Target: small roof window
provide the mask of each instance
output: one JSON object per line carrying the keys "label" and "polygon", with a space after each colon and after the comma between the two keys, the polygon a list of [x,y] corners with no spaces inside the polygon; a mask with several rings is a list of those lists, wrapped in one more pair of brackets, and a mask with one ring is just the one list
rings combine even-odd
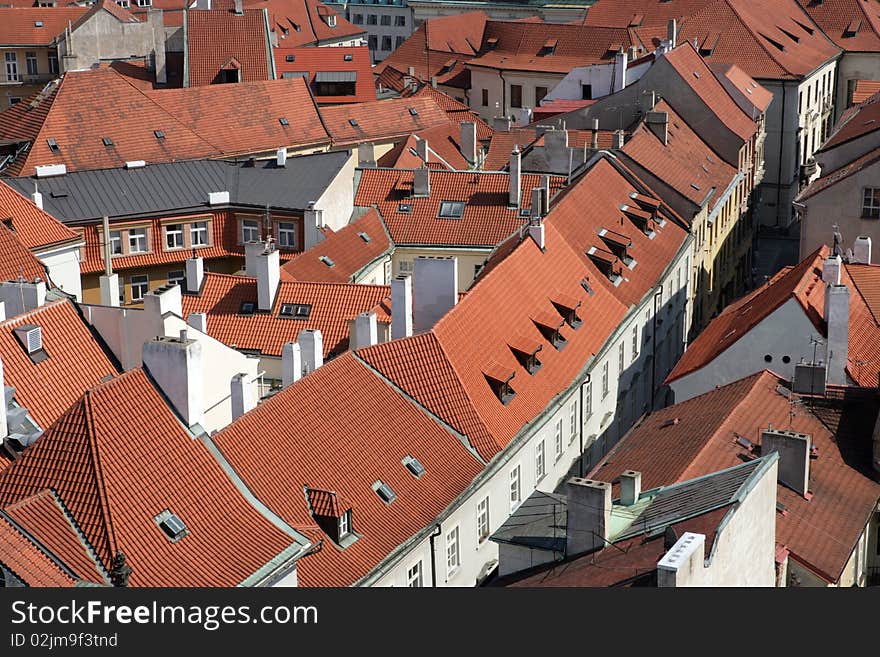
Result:
{"label": "small roof window", "polygon": [[319,257],[320,261],[329,267],[334,267],[335,263],[332,259],[325,255],[323,255]]}
{"label": "small roof window", "polygon": [[310,315],[312,306],[309,304],[287,303],[282,303],[279,312],[279,316],[300,319],[307,319]]}
{"label": "small roof window", "polygon": [[60,152],[60,148],[57,142],[54,138],[48,138],[47,143],[49,147],[51,152],[56,154]]}
{"label": "small roof window", "polygon": [[418,116],[418,110],[414,107],[410,107],[408,111],[411,116]]}
{"label": "small roof window", "polygon": [[374,483],[372,487],[374,491],[386,504],[390,504],[396,499],[396,495],[389,485],[379,480]]}
{"label": "small roof window", "polygon": [[244,315],[253,315],[255,311],[256,305],[253,301],[241,301],[240,307],[239,314]]}
{"label": "small roof window", "polygon": [[408,455],[401,460],[403,464],[412,475],[418,479],[426,473],[426,469],[423,465],[417,458]]}
{"label": "small roof window", "polygon": [[465,206],[465,202],[461,201],[442,201],[439,208],[438,217],[441,218],[452,218],[457,219],[462,217]]}
{"label": "small roof window", "polygon": [[107,147],[110,147],[114,145],[112,138],[108,137],[103,137],[102,140],[103,145]]}
{"label": "small roof window", "polygon": [[348,61],[353,61],[353,55],[348,53],[347,53],[345,54],[344,55],[344,61],[350,62]]}
{"label": "small roof window", "polygon": [[408,214],[412,212],[412,205],[407,203],[402,203],[398,205],[398,213],[401,213]]}
{"label": "small roof window", "polygon": [[172,542],[176,542],[186,536],[189,532],[184,522],[177,515],[166,509],[156,516],[154,519],[158,525],[171,540]]}
{"label": "small roof window", "polygon": [[358,127],[358,121],[352,118],[353,119],[349,119],[349,124],[353,127]]}
{"label": "small roof window", "polygon": [[294,62],[295,60],[295,55],[293,54],[287,54],[285,57],[285,61],[288,62]]}
{"label": "small roof window", "polygon": [[358,235],[364,242],[369,243],[371,240],[370,236],[366,233],[362,231],[357,233],[359,234]]}
{"label": "small roof window", "polygon": [[160,130],[154,130],[154,134],[157,139],[161,140],[165,139],[165,135],[164,131]]}
{"label": "small roof window", "polygon": [[285,117],[280,117],[279,119],[279,123],[283,126],[288,126],[289,124],[289,122],[287,118]]}

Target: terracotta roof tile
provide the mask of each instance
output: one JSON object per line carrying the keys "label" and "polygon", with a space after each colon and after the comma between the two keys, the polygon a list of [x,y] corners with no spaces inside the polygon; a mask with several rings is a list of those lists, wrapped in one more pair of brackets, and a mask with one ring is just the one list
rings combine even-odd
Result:
{"label": "terracotta roof tile", "polygon": [[[245,6],[253,8],[266,8],[268,12],[270,29],[277,34],[279,47],[298,47],[310,45],[317,45],[349,39],[366,34],[363,28],[350,23],[334,9],[316,0],[245,0]],[[335,15],[335,27],[330,27],[326,18]],[[224,8],[229,9],[232,3],[220,0]]]}
{"label": "terracotta roof tile", "polygon": [[[512,128],[508,131],[495,131],[492,135],[485,161],[483,167],[487,171],[508,169],[510,156],[515,145],[522,151],[533,146],[544,146],[543,136],[538,137],[538,128],[534,127]],[[568,146],[575,148],[589,147],[592,142],[592,130],[568,130]],[[599,130],[599,148],[611,148],[614,132]]]}
{"label": "terracotta roof tile", "polygon": [[269,59],[270,45],[262,10],[245,9],[240,16],[229,10],[218,9],[185,12],[187,49],[188,86],[201,86],[220,82],[221,69],[234,57],[240,74],[240,81],[248,82],[272,79]]}
{"label": "terracotta roof tile", "polygon": [[23,197],[4,182],[0,180],[0,213],[3,219],[11,218],[12,226],[15,232],[16,239],[27,248],[32,249],[79,239],[77,234],[62,224],[52,216],[40,209],[30,200]]}
{"label": "terracotta roof tile", "polygon": [[57,36],[62,34],[70,22],[74,22],[90,10],[85,7],[5,7],[0,9],[0,42],[5,46],[49,46]]}
{"label": "terracotta roof tile", "polygon": [[19,240],[17,234],[2,223],[0,227],[0,281],[17,280],[20,276],[29,281],[40,279],[47,283],[48,277],[46,268]]}
{"label": "terracotta roof tile", "polygon": [[324,107],[319,112],[335,145],[355,144],[371,140],[389,140],[416,132],[420,130],[446,124],[450,121],[445,113],[432,98],[403,98]]}
{"label": "terracotta roof tile", "polygon": [[[880,4],[875,0],[824,0],[820,3],[809,0],[798,0],[799,3],[815,22],[837,46],[849,52],[880,52]],[[858,25],[858,29],[851,32],[848,28]]]}
{"label": "terracotta roof tile", "polygon": [[821,151],[827,151],[837,146],[855,140],[880,128],[880,97],[872,96],[859,105],[855,105],[847,110],[837,121],[830,137],[822,146]]}
{"label": "terracotta roof tile", "polygon": [[847,164],[829,172],[824,172],[820,177],[815,179],[806,187],[800,191],[795,200],[801,202],[814,196],[870,166],[875,165],[880,157],[880,146],[853,160]]}
{"label": "terracotta roof tile", "polygon": [[709,66],[719,79],[724,84],[722,77],[741,93],[743,97],[753,104],[759,112],[765,112],[772,100],[774,95],[767,88],[759,84],[735,64],[728,64],[715,62]]}
{"label": "terracotta roof tile", "polygon": [[32,587],[71,587],[77,582],[71,575],[64,570],[39,546],[23,533],[5,517],[0,516],[0,562],[25,584]]}
{"label": "terracotta roof tile", "polygon": [[[280,47],[274,49],[275,63],[278,78],[285,77],[291,74],[307,73],[317,104],[332,104],[376,101],[376,91],[373,78],[370,52],[368,46],[342,47],[334,49],[307,47],[294,48]],[[316,95],[315,79],[318,72],[351,72],[356,74],[355,93],[350,96],[341,96]],[[292,56],[294,61],[287,61]]]}
{"label": "terracotta roof tile", "polygon": [[852,96],[852,102],[855,104],[860,104],[871,98],[880,91],[880,81],[866,80],[857,80],[855,89]]}
{"label": "terracotta roof tile", "polygon": [[477,141],[486,141],[492,136],[493,130],[477,113],[473,111],[465,104],[429,85],[424,85],[410,97],[430,97],[446,112],[449,119],[457,125],[465,121],[470,121],[476,124]]}

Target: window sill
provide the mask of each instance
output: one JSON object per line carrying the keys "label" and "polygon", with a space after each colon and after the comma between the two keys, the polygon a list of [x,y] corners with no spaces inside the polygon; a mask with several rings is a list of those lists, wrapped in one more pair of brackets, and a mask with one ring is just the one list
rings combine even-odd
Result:
{"label": "window sill", "polygon": [[447,582],[452,579],[459,573],[461,569],[460,565],[449,571],[447,573],[446,580]]}

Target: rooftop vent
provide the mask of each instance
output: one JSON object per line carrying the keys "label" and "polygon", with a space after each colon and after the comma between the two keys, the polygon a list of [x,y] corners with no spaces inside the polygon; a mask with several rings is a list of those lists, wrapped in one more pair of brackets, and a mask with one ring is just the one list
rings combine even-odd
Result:
{"label": "rooftop vent", "polygon": [[187,535],[188,531],[186,525],[177,515],[166,509],[155,517],[156,522],[166,535],[174,542],[178,541]]}
{"label": "rooftop vent", "polygon": [[419,478],[425,474],[426,470],[422,463],[414,457],[407,455],[402,461],[403,465],[407,468],[414,477]]}
{"label": "rooftop vent", "polygon": [[374,483],[372,487],[374,491],[386,504],[389,504],[395,500],[397,496],[388,484],[387,484],[379,480]]}
{"label": "rooftop vent", "polygon": [[127,169],[143,168],[146,163],[142,160],[137,160],[135,161],[126,161],[124,167]]}
{"label": "rooftop vent", "polygon": [[57,142],[54,138],[48,138],[47,143],[52,153],[56,154],[60,153],[60,148]]}
{"label": "rooftop vent", "polygon": [[16,327],[14,330],[15,335],[28,354],[32,355],[43,349],[42,336],[41,327],[33,324],[26,324]]}
{"label": "rooftop vent", "polygon": [[164,131],[160,130],[154,130],[154,134],[157,139],[159,140],[163,140],[165,139],[165,135]]}
{"label": "rooftop vent", "polygon": [[357,233],[358,235],[364,242],[369,243],[371,240],[370,236],[366,233],[362,231]]}
{"label": "rooftop vent", "polygon": [[112,138],[108,137],[103,137],[102,140],[103,145],[107,147],[110,147],[114,145]]}
{"label": "rooftop vent", "polygon": [[335,262],[330,258],[327,256],[323,255],[319,257],[320,261],[329,267],[331,267],[335,266]]}
{"label": "rooftop vent", "polygon": [[288,126],[289,124],[289,122],[287,118],[285,117],[280,117],[279,119],[279,123],[283,126]]}

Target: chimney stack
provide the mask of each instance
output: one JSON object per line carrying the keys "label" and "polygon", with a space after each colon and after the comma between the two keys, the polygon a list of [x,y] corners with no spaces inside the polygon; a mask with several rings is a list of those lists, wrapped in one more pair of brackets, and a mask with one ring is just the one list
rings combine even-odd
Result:
{"label": "chimney stack", "polygon": [[668,143],[668,112],[661,112],[649,111],[646,116],[646,125],[662,142],[665,147]]}
{"label": "chimney stack", "polygon": [[846,285],[827,284],[825,298],[825,317],[827,332],[827,355],[828,375],[827,380],[829,384],[845,385],[847,381],[845,370],[848,358],[850,289]]}
{"label": "chimney stack", "polygon": [[392,312],[391,338],[395,339],[412,336],[413,331],[413,300],[412,277],[407,275],[399,275],[391,282]]}
{"label": "chimney stack", "polygon": [[413,284],[413,329],[417,333],[429,330],[456,304],[458,297],[458,264],[457,257],[436,258],[417,256],[414,261]]}
{"label": "chimney stack", "polygon": [[184,328],[179,338],[160,336],[144,343],[142,353],[142,363],[189,428],[202,421],[204,412],[202,347],[199,342],[188,338]]}
{"label": "chimney stack", "polygon": [[298,335],[297,343],[300,344],[304,373],[309,373],[314,371],[323,365],[323,341],[321,331],[316,329],[303,329]]}
{"label": "chimney stack", "polygon": [[237,15],[243,15],[243,0],[234,0],[234,14]]}
{"label": "chimney stack", "polygon": [[624,148],[625,138],[625,132],[622,130],[616,130],[613,134],[613,148],[617,150]]}
{"label": "chimney stack", "polygon": [[494,117],[493,120],[492,127],[494,131],[506,132],[510,132],[512,122],[510,117],[506,116],[500,117]]}
{"label": "chimney stack", "polygon": [[300,345],[294,342],[287,342],[282,347],[282,386],[286,387],[300,379],[302,376],[302,357]]}
{"label": "chimney stack", "polygon": [[519,149],[515,146],[510,156],[509,175],[509,197],[508,206],[512,208],[519,208],[521,201],[521,155]]}
{"label": "chimney stack", "polygon": [[196,313],[189,313],[187,320],[187,324],[196,330],[204,334],[207,334],[207,317],[206,313],[198,312]]}
{"label": "chimney stack", "polygon": [[765,456],[773,452],[778,452],[779,458],[777,474],[779,482],[805,497],[809,487],[810,459],[812,443],[810,435],[796,432],[769,428],[761,432],[761,455]]}
{"label": "chimney stack", "polygon": [[176,284],[170,283],[149,291],[143,296],[144,312],[152,316],[157,321],[161,322],[161,318],[170,313],[179,317],[183,317],[181,286]]}
{"label": "chimney stack", "polygon": [[190,257],[185,261],[186,273],[186,278],[185,283],[187,293],[197,294],[201,289],[204,279],[204,264],[202,256]]}
{"label": "chimney stack", "polygon": [[271,311],[280,282],[280,268],[279,253],[271,242],[267,242],[264,249],[257,255],[254,261],[256,271],[255,276],[257,280],[257,297],[259,311]]}
{"label": "chimney stack", "polygon": [[375,156],[374,144],[371,142],[363,142],[357,146],[358,158],[358,166],[361,168],[376,168],[377,164]]}
{"label": "chimney stack", "polygon": [[823,262],[822,279],[826,284],[839,285],[841,280],[840,276],[841,272],[842,260],[840,255],[831,255]]}
{"label": "chimney stack", "polygon": [[417,154],[424,163],[427,164],[429,160],[429,154],[428,143],[426,139],[416,137],[416,150]]}
{"label": "chimney stack", "polygon": [[276,163],[277,167],[285,167],[287,159],[287,148],[278,148],[276,154]]}
{"label": "chimney stack", "polygon": [[429,169],[425,167],[421,168],[415,169],[413,173],[413,196],[425,197],[430,196],[430,182]]}
{"label": "chimney stack", "polygon": [[256,406],[253,393],[253,383],[247,380],[247,373],[239,373],[232,377],[231,382],[231,404],[232,420],[234,421],[252,409]]}
{"label": "chimney stack", "polygon": [[532,189],[531,204],[531,218],[528,229],[530,237],[534,240],[538,247],[543,251],[545,247],[545,228],[543,222],[543,215],[541,211],[543,203],[542,204],[543,188],[537,187]]}
{"label": "chimney stack", "polygon": [[460,141],[462,154],[469,163],[473,165],[477,162],[477,154],[476,123],[472,121],[465,121],[460,123]]}
{"label": "chimney stack", "polygon": [[705,557],[705,535],[686,531],[657,563],[657,588],[672,588],[703,585],[703,577]]}
{"label": "chimney stack", "polygon": [[350,346],[351,349],[358,349],[375,345],[378,343],[378,331],[377,316],[375,312],[363,312],[356,317],[354,323],[355,332],[353,342]]}
{"label": "chimney stack", "polygon": [[613,86],[612,93],[620,91],[627,85],[627,77],[628,55],[624,50],[615,54],[615,59],[613,77]]}
{"label": "chimney stack", "polygon": [[544,148],[548,159],[559,160],[568,158],[568,131],[565,129],[553,129],[545,132],[543,136],[544,140]]}
{"label": "chimney stack", "polygon": [[594,118],[591,122],[591,128],[592,132],[591,137],[591,143],[590,147],[594,150],[597,150],[599,147],[599,122],[598,118]]}
{"label": "chimney stack", "polygon": [[34,191],[32,195],[32,199],[35,204],[40,210],[44,210],[43,200],[43,196],[38,190],[36,180],[34,186]]}
{"label": "chimney stack", "polygon": [[675,48],[677,44],[677,21],[673,18],[668,21],[667,28],[667,40],[671,49]]}
{"label": "chimney stack", "polygon": [[99,277],[100,297],[100,303],[105,306],[118,307],[120,304],[120,292],[118,275],[114,274],[112,270],[112,258],[110,241],[109,218],[107,215],[102,218],[102,231],[104,246],[104,251],[105,273]]}
{"label": "chimney stack", "polygon": [[620,475],[620,504],[627,506],[631,506],[638,502],[641,490],[641,472],[631,470],[627,470]]}
{"label": "chimney stack", "polygon": [[10,318],[35,309],[45,304],[47,290],[45,282],[38,279],[32,281],[18,280],[7,281],[0,284],[0,302],[4,303],[6,315]]}
{"label": "chimney stack", "polygon": [[610,483],[583,479],[578,477],[572,477],[566,482],[567,504],[566,550],[567,557],[603,548],[609,536],[612,501],[612,487]]}
{"label": "chimney stack", "polygon": [[315,201],[310,201],[307,208],[304,212],[304,250],[308,250],[317,244],[323,239],[323,235],[320,230],[323,226],[323,210],[315,207]]}
{"label": "chimney stack", "polygon": [[860,236],[855,239],[853,250],[853,255],[852,262],[858,264],[871,264],[872,239],[868,236]]}

